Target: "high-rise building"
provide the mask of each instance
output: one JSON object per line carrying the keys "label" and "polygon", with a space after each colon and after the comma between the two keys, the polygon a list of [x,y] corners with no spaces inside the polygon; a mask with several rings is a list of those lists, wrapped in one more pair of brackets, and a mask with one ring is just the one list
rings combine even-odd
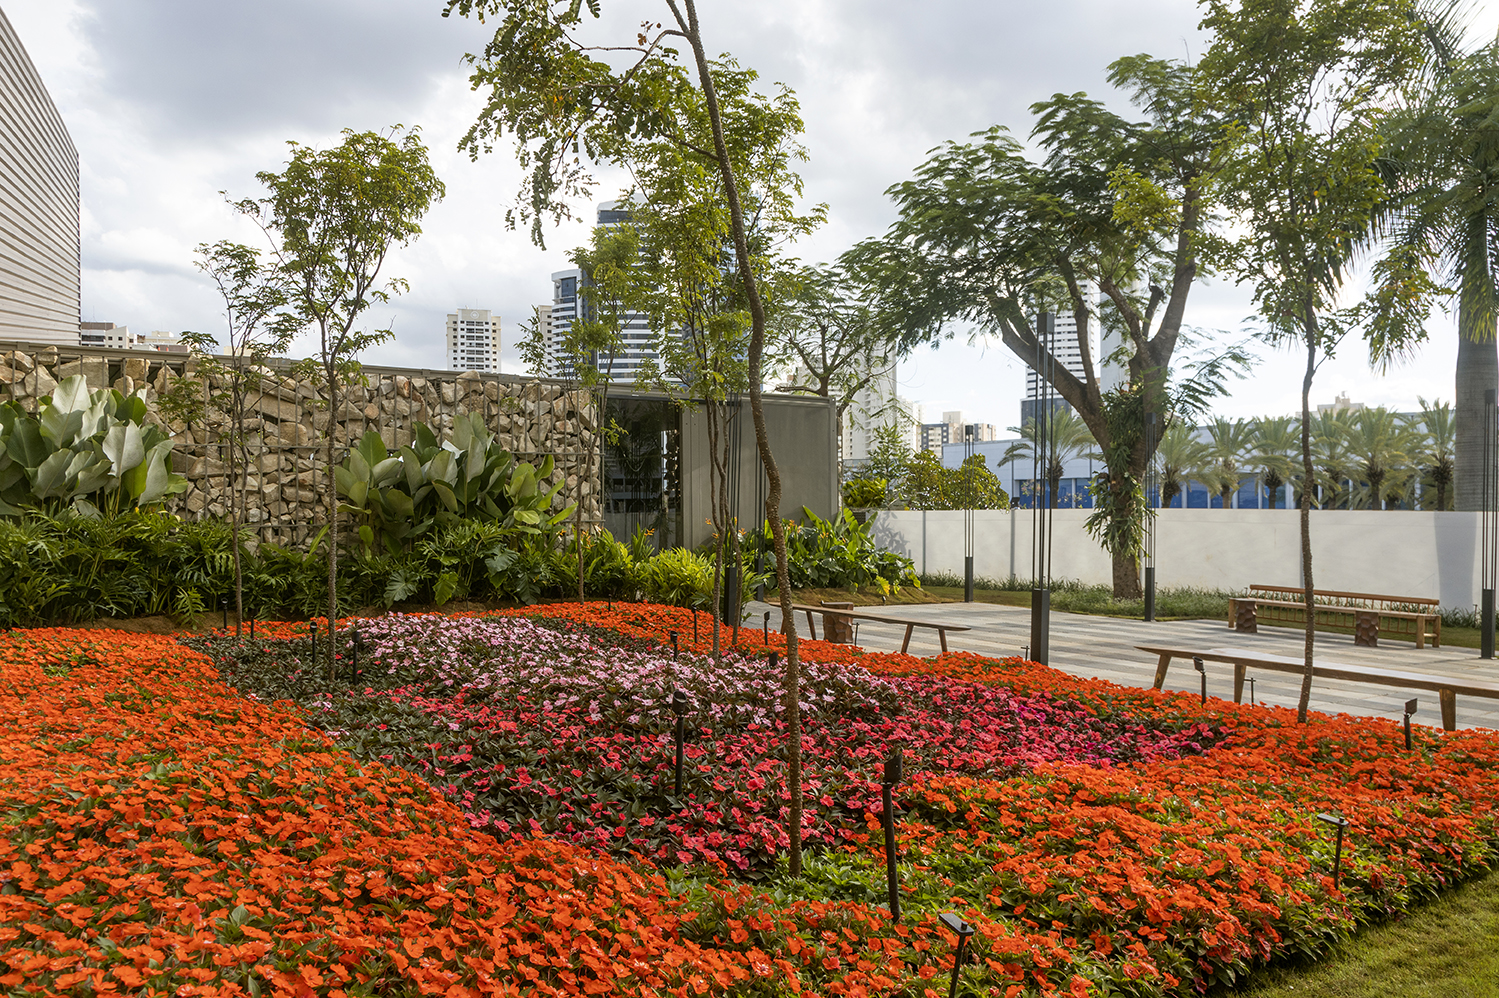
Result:
{"label": "high-rise building", "polygon": [[972,439],[975,443],[993,441],[999,439],[995,425],[988,423],[964,423],[962,411],[947,411],[942,414],[942,421],[937,423],[921,423],[919,429],[919,445],[921,450],[930,450],[940,458],[943,454],[942,447],[947,444],[960,444]]}
{"label": "high-rise building", "polygon": [[[1100,293],[1095,281],[1086,281],[1083,286],[1083,295],[1090,311],[1088,326],[1088,349],[1102,392],[1111,391],[1127,381],[1127,368],[1116,355],[1123,342],[1123,332],[1105,321],[1100,305]],[[1047,338],[1050,349],[1057,362],[1081,380],[1085,375],[1082,360],[1082,345],[1078,336],[1076,315],[1070,309],[1053,314],[1053,330]],[[1044,384],[1034,368],[1027,371],[1026,392],[1021,405],[1021,425],[1035,417]],[[1051,390],[1053,408],[1071,408],[1056,392]]]}
{"label": "high-rise building", "polygon": [[[580,269],[574,268],[552,273],[553,295],[549,326],[546,330],[547,355],[545,375],[562,378],[576,378],[578,364],[590,364],[616,384],[637,382],[642,367],[657,356],[652,343],[652,334],[645,314],[630,312],[624,313],[622,327],[619,331],[620,347],[611,354],[593,353],[585,358],[573,357],[564,347],[563,342],[573,323],[586,313],[586,296],[579,293],[586,285],[586,277]],[[629,212],[617,209],[617,201],[600,203],[597,210],[597,224],[605,228],[629,222]]]}
{"label": "high-rise building", "polygon": [[500,368],[501,326],[500,317],[492,315],[490,310],[461,308],[447,316],[446,333],[449,368],[454,370],[498,373]]}
{"label": "high-rise building", "polygon": [[79,342],[81,311],[80,196],[78,155],[63,121],[11,23],[0,10],[0,167],[0,339],[71,344]]}

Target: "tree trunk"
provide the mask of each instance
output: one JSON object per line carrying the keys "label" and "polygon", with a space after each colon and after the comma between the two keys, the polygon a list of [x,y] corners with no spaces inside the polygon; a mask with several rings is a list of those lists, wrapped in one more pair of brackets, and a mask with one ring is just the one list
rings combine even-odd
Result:
{"label": "tree trunk", "polygon": [[335,676],[335,663],[334,656],[337,614],[337,565],[338,541],[336,478],[334,458],[338,408],[338,388],[335,368],[330,364],[324,369],[328,380],[329,418],[326,430],[326,473],[324,478],[328,524],[327,574],[328,582],[328,600],[326,633],[328,677],[331,683]]}
{"label": "tree trunk", "polygon": [[1480,510],[1483,503],[1482,469],[1484,462],[1484,421],[1485,393],[1499,388],[1499,353],[1496,349],[1496,323],[1492,318],[1485,323],[1475,317],[1470,307],[1460,301],[1458,323],[1458,349],[1455,380],[1455,443],[1454,447],[1455,467],[1454,496],[1456,510]]}
{"label": "tree trunk", "polygon": [[237,481],[238,503],[231,485],[230,503],[231,513],[231,550],[233,563],[236,617],[235,637],[241,636],[244,616],[242,571],[240,545],[240,526],[243,518],[246,487],[247,452],[240,450],[238,466],[241,472],[237,480],[235,476],[236,466],[235,451],[244,447],[243,390],[243,381],[236,381],[231,405],[235,426],[235,437],[230,450],[230,461],[228,469],[228,480],[232,483]]}
{"label": "tree trunk", "polygon": [[694,54],[712,130],[715,151],[732,223],[737,262],[751,316],[751,336],[748,353],[750,398],[757,446],[767,479],[766,514],[771,524],[776,560],[783,630],[786,634],[785,704],[787,717],[788,793],[790,800],[788,820],[788,863],[790,876],[799,877],[802,873],[802,800],[800,690],[800,676],[796,628],[792,608],[784,524],[779,514],[783,483],[769,443],[763,408],[761,387],[766,320],[765,307],[753,269],[743,212],[725,140],[720,111],[699,28],[695,0],[683,0],[688,22],[684,27]]}
{"label": "tree trunk", "polygon": [[[1298,723],[1306,724],[1312,683],[1315,624],[1312,552],[1310,534],[1310,489],[1302,488],[1299,506],[1299,523],[1303,577],[1305,621],[1304,636],[1304,667],[1297,711]],[[1316,336],[1315,317],[1308,316],[1307,341],[1307,362],[1303,380],[1301,442],[1304,481],[1313,482],[1314,474],[1311,452],[1310,423],[1310,391],[1316,367]]]}

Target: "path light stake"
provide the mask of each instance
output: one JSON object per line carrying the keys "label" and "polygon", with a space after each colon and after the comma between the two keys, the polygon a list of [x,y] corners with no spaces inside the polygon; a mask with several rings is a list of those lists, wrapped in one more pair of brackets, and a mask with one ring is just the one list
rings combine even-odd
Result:
{"label": "path light stake", "polygon": [[692,611],[692,615],[694,627],[694,639],[695,645],[699,640],[698,620],[695,608]]}
{"label": "path light stake", "polygon": [[254,640],[255,634],[256,615],[253,610],[249,618],[249,637]]}
{"label": "path light stake", "polygon": [[318,624],[316,619],[309,620],[309,631],[311,638],[311,661],[313,666],[316,667],[318,660],[319,639],[318,638]]}
{"label": "path light stake", "polygon": [[364,641],[361,631],[355,627],[351,642],[352,652],[351,683],[357,682],[357,678],[359,671],[359,654],[363,646]]}
{"label": "path light stake", "polygon": [[226,597],[221,599],[221,609],[223,622],[223,626],[227,631],[227,615],[228,599]]}
{"label": "path light stake", "polygon": [[673,692],[671,700],[671,707],[676,716],[675,725],[675,773],[674,796],[681,798],[684,754],[685,718],[689,705],[688,696],[682,691],[678,690]]}
{"label": "path light stake", "polygon": [[763,617],[762,630],[762,640],[764,644],[768,645],[768,624],[770,617],[770,612],[766,612]]}
{"label": "path light stake", "polygon": [[1403,721],[1405,745],[1405,750],[1410,751],[1412,747],[1411,717],[1417,710],[1417,699],[1411,699],[1404,704],[1404,712]]}
{"label": "path light stake", "polygon": [[674,630],[670,632],[674,658],[679,658],[678,632]]}
{"label": "path light stake", "polygon": [[1251,705],[1257,703],[1255,696],[1255,680],[1253,676],[1249,677],[1251,700]]}
{"label": "path light stake", "polygon": [[939,915],[940,919],[947,928],[956,934],[958,938],[955,954],[949,993],[949,998],[956,998],[959,975],[967,940],[976,932],[975,927],[967,923],[958,914],[949,912]]}
{"label": "path light stake", "polygon": [[1341,854],[1345,829],[1349,824],[1348,820],[1340,816],[1327,813],[1318,813],[1317,819],[1331,825],[1336,828],[1335,857],[1333,867],[1333,889],[1338,891],[1340,882]]}
{"label": "path light stake", "polygon": [[1195,670],[1199,672],[1201,676],[1201,703],[1205,706],[1207,691],[1207,685],[1204,661],[1203,658],[1194,656],[1193,661]]}
{"label": "path light stake", "polygon": [[902,751],[898,745],[884,763],[882,786],[883,820],[887,861],[887,879],[889,908],[893,922],[900,922],[901,916],[896,860],[896,851],[892,790],[902,779]]}

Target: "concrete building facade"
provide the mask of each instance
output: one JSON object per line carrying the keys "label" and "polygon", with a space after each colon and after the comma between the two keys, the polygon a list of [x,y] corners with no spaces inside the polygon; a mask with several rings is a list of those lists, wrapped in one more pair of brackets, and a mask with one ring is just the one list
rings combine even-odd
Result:
{"label": "concrete building facade", "polygon": [[80,189],[78,154],[63,121],[12,25],[0,10],[0,338],[76,346],[79,341],[81,310]]}

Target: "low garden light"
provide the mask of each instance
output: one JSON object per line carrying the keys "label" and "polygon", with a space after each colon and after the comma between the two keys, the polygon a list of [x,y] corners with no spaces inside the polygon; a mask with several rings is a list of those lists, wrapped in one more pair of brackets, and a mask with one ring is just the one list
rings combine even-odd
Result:
{"label": "low garden light", "polygon": [[1417,699],[1413,698],[1405,702],[1404,707],[1403,720],[1405,748],[1409,752],[1412,748],[1412,740],[1411,717],[1416,712],[1418,703]]}
{"label": "low garden light", "polygon": [[685,718],[689,708],[689,700],[685,692],[677,690],[672,693],[670,704],[675,716],[675,771],[674,796],[680,798],[682,792],[685,728]]}
{"label": "low garden light", "polygon": [[227,616],[228,600],[226,596],[225,598],[221,598],[221,609],[223,626],[227,631]]}
{"label": "low garden light", "polygon": [[1201,702],[1205,707],[1207,692],[1207,682],[1204,661],[1202,657],[1193,656],[1194,669],[1199,672],[1201,679]]}
{"label": "low garden light", "polygon": [[351,672],[351,683],[356,682],[359,671],[359,656],[364,644],[362,633],[358,628],[354,628],[351,640],[352,659]]}
{"label": "low garden light", "polygon": [[956,998],[959,976],[967,940],[976,932],[975,927],[965,921],[962,917],[955,913],[942,913],[939,917],[943,924],[956,935],[958,940],[955,951],[949,994],[949,998]]}
{"label": "low garden light", "polygon": [[674,658],[679,658],[679,647],[678,632],[674,630],[670,632]]}
{"label": "low garden light", "polygon": [[899,922],[901,918],[894,823],[893,789],[902,779],[903,761],[901,748],[897,746],[884,762],[883,777],[881,782],[887,870],[888,903],[892,921]]}
{"label": "low garden light", "polygon": [[768,611],[763,614],[762,631],[762,640],[764,644],[768,645],[768,625],[771,614]]}
{"label": "low garden light", "polygon": [[1257,703],[1255,695],[1255,680],[1253,676],[1249,677],[1250,689],[1250,699],[1252,705]]}
{"label": "low garden light", "polygon": [[1335,854],[1332,873],[1334,890],[1339,890],[1340,880],[1341,856],[1345,829],[1350,825],[1345,817],[1328,813],[1319,813],[1316,817],[1320,821],[1333,826],[1336,830],[1335,849]]}

